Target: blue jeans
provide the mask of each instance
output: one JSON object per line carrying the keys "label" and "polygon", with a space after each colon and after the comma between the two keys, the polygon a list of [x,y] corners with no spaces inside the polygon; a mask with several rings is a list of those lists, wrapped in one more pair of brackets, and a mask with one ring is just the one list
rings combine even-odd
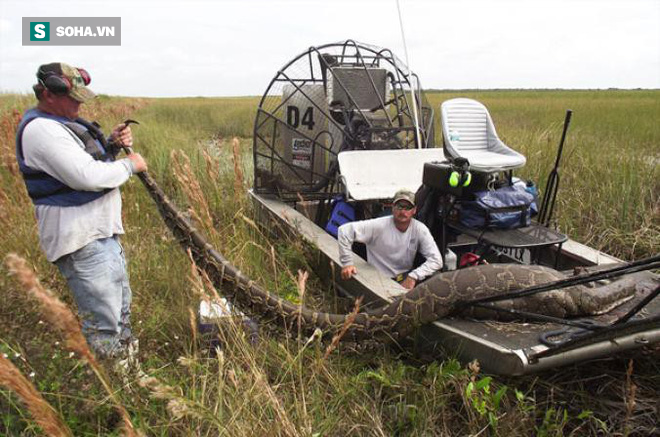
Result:
{"label": "blue jeans", "polygon": [[77,251],[59,258],[55,263],[66,279],[78,306],[79,314],[82,320],[82,330],[92,350],[101,357],[113,357],[123,352],[131,340],[130,313],[131,294],[123,248],[119,243],[118,236],[93,241]]}

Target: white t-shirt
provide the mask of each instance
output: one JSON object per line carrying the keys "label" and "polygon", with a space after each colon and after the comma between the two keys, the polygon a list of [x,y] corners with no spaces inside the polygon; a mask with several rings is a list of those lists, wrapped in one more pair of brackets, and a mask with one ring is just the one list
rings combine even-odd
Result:
{"label": "white t-shirt", "polygon": [[422,223],[413,218],[406,232],[399,231],[396,227],[392,216],[348,223],[339,227],[338,238],[340,261],[343,267],[353,264],[352,245],[355,241],[366,244],[368,262],[390,277],[394,277],[411,269],[418,251],[426,258],[426,262],[411,272],[409,276],[416,280],[424,279],[439,270],[442,266],[442,259],[438,248],[428,228]]}
{"label": "white t-shirt", "polygon": [[121,196],[118,188],[132,175],[132,165],[129,159],[118,160],[110,163],[96,160],[84,150],[84,144],[64,125],[54,120],[43,118],[36,118],[25,127],[22,138],[22,147],[26,165],[31,168],[45,172],[73,189],[88,191],[99,191],[109,188],[116,188],[100,198],[79,206],[66,206],[36,205],[35,210],[39,231],[40,243],[49,261],[53,262],[62,256],[76,251],[94,240],[124,233],[121,218]]}

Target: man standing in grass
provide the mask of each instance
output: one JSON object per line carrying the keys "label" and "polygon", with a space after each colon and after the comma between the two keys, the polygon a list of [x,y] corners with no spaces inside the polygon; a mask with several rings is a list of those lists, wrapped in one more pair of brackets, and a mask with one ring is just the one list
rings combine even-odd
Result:
{"label": "man standing in grass", "polygon": [[[404,288],[411,289],[419,282],[439,270],[442,266],[442,259],[438,248],[428,228],[422,223],[413,218],[416,211],[414,193],[406,190],[400,190],[395,195],[393,202],[393,215],[389,216],[344,224],[338,228],[338,239],[340,259],[342,266],[341,275],[343,279],[350,279],[357,271],[352,258],[352,243],[357,242],[365,243],[367,251],[367,261],[385,274],[400,282]],[[415,257],[418,252],[427,259],[419,268],[412,270]]]}
{"label": "man standing in grass", "polygon": [[105,358],[118,358],[124,356],[137,345],[132,336],[130,324],[131,295],[123,249],[117,236],[124,233],[121,218],[121,197],[118,187],[127,181],[130,175],[147,170],[146,161],[138,154],[133,154],[124,159],[115,160],[122,146],[132,146],[132,136],[130,128],[124,124],[116,126],[107,141],[96,124],[78,118],[79,106],[96,96],[87,86],[91,80],[87,71],[61,63],[40,65],[37,74],[38,83],[33,87],[38,102],[37,106],[26,111],[18,127],[16,139],[16,152],[18,163],[30,197],[34,203],[41,245],[49,261],[55,263],[66,279],[78,306],[84,333],[91,348],[99,356]]}

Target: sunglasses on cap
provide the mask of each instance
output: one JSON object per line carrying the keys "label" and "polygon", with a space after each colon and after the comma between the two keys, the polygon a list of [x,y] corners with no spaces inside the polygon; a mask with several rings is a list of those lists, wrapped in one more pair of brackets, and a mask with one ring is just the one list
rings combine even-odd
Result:
{"label": "sunglasses on cap", "polygon": [[396,202],[398,203],[394,204],[394,208],[400,210],[404,210],[409,211],[415,208],[416,207],[408,202],[403,201],[401,202]]}

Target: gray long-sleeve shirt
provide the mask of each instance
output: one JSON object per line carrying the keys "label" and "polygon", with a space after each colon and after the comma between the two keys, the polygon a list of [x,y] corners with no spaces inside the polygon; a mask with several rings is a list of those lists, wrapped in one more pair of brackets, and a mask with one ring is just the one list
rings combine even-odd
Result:
{"label": "gray long-sleeve shirt", "polygon": [[100,198],[79,206],[69,206],[35,205],[35,211],[38,223],[40,242],[48,260],[52,262],[65,255],[76,251],[94,240],[124,233],[121,218],[121,197],[118,188],[134,173],[130,159],[123,159],[110,163],[94,160],[92,156],[85,152],[83,143],[64,125],[54,120],[39,118],[30,122],[23,131],[22,144],[26,165],[33,169],[43,171],[76,190],[99,191],[109,188],[116,188]]}
{"label": "gray long-sleeve shirt", "polygon": [[341,226],[338,231],[338,238],[340,261],[343,267],[353,264],[352,245],[355,241],[366,244],[368,262],[390,277],[407,272],[412,268],[416,253],[419,252],[426,258],[426,262],[411,272],[409,276],[416,280],[424,279],[440,269],[442,265],[442,259],[438,248],[428,228],[422,223],[413,218],[406,232],[399,231],[396,227],[392,216],[387,216],[374,219],[348,223]]}

